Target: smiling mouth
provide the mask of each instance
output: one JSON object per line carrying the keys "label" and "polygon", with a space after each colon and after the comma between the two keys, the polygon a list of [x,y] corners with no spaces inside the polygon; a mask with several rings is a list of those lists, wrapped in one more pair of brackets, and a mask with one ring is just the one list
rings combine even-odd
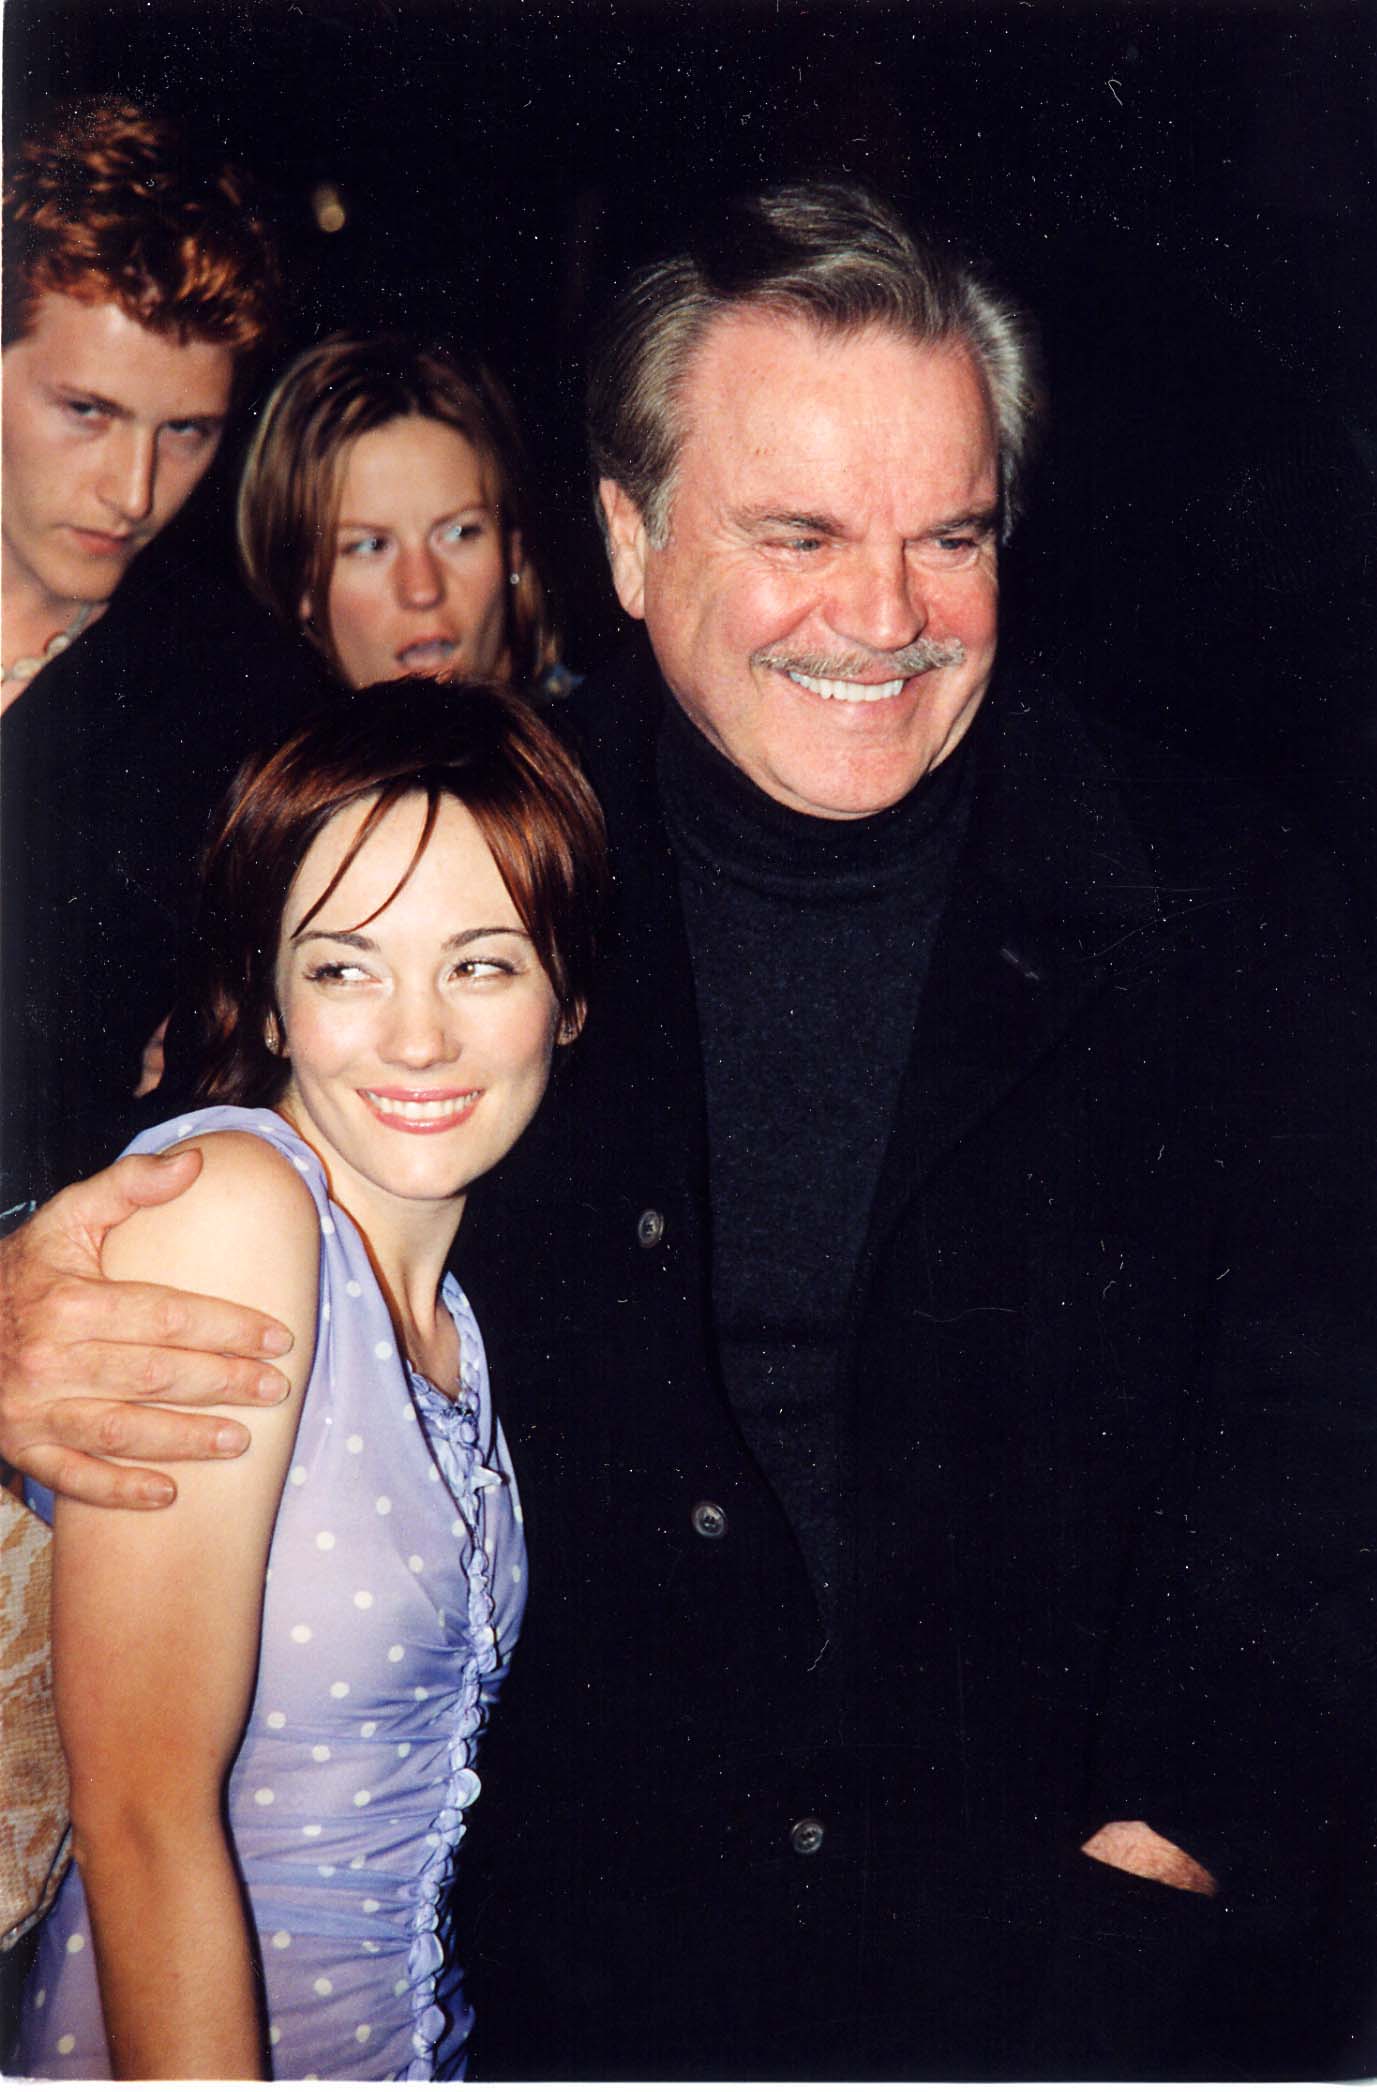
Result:
{"label": "smiling mouth", "polygon": [[854,704],[873,703],[898,696],[903,690],[906,678],[902,677],[878,683],[866,683],[809,676],[791,668],[785,671],[789,680],[821,698]]}
{"label": "smiling mouth", "polygon": [[405,668],[421,672],[448,667],[453,664],[459,652],[459,643],[447,637],[437,635],[423,637],[410,643],[398,651],[394,658]]}
{"label": "smiling mouth", "polygon": [[385,1123],[418,1132],[437,1132],[459,1124],[471,1114],[483,1092],[477,1089],[437,1096],[394,1095],[365,1089],[359,1092],[374,1114]]}

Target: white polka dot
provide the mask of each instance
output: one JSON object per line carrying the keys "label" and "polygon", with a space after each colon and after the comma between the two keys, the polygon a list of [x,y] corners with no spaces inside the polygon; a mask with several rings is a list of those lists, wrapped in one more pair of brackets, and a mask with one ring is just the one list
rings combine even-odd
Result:
{"label": "white polka dot", "polygon": [[352,1454],[357,1454],[363,1450],[364,1442],[363,1438],[357,1434],[352,1434],[346,1441],[346,1450]]}
{"label": "white polka dot", "polygon": [[293,1486],[300,1487],[304,1485],[308,1477],[308,1470],[304,1465],[298,1464],[292,1467],[289,1474],[289,1480]]}
{"label": "white polka dot", "polygon": [[524,1526],[524,1510],[518,1502],[514,1507],[514,1515],[517,1524]]}
{"label": "white polka dot", "polygon": [[56,2045],[58,2053],[64,2056],[70,2054],[74,2049],[76,2044],[74,2035],[68,2034],[60,2037]]}
{"label": "white polka dot", "polygon": [[306,1158],[293,1156],[292,1160],[294,1164],[300,1172],[304,1174],[309,1172],[310,1165]]}
{"label": "white polka dot", "polygon": [[336,1865],[330,1863],[323,1863],[318,1866],[317,1871],[320,1877],[326,1879],[332,1878],[337,1871]]}
{"label": "white polka dot", "polygon": [[412,1554],[408,1559],[408,1569],[413,1573],[420,1573],[424,1568],[423,1558],[416,1554]]}
{"label": "white polka dot", "polygon": [[450,1532],[455,1538],[460,1538],[464,1537],[465,1530],[462,1519],[456,1517],[451,1523]]}
{"label": "white polka dot", "polygon": [[429,1698],[428,1689],[423,1686],[418,1686],[414,1688],[413,1697],[417,1702],[424,1702]]}
{"label": "white polka dot", "polygon": [[313,1987],[315,1994],[321,1997],[327,1997],[333,1994],[333,1985],[329,1978],[320,1977],[314,1980]]}
{"label": "white polka dot", "polygon": [[394,1354],[393,1344],[382,1339],[374,1344],[374,1356],[381,1361],[391,1360]]}
{"label": "white polka dot", "polygon": [[331,1304],[329,1301],[321,1302],[320,1314],[323,1321],[329,1321],[331,1318]]}
{"label": "white polka dot", "polygon": [[366,2043],[371,2037],[371,2026],[367,2023],[360,2023],[355,2029],[355,2040],[361,2044]]}
{"label": "white polka dot", "polygon": [[315,1838],[321,1835],[322,1827],[319,1823],[312,1823],[303,1826],[302,1835],[308,1838]]}
{"label": "white polka dot", "polygon": [[394,1996],[400,1997],[404,1995],[409,1987],[407,1979],[403,1978],[395,1982],[393,1988]]}
{"label": "white polka dot", "polygon": [[352,1299],[361,1296],[362,1288],[360,1284],[357,1280],[351,1279],[346,1282],[345,1291]]}
{"label": "white polka dot", "polygon": [[360,1729],[360,1735],[366,1739],[371,1738],[376,1732],[378,1725],[376,1721],[370,1720],[363,1723]]}
{"label": "white polka dot", "polygon": [[260,1806],[270,1806],[275,1800],[275,1793],[271,1788],[261,1787],[254,1792],[254,1802]]}
{"label": "white polka dot", "polygon": [[399,1644],[392,1644],[387,1651],[387,1660],[391,1663],[397,1663],[403,1660],[405,1653],[404,1645]]}
{"label": "white polka dot", "polygon": [[325,1236],[333,1236],[336,1232],[335,1224],[328,1215],[321,1218],[321,1233]]}
{"label": "white polka dot", "polygon": [[302,1644],[309,1643],[312,1638],[312,1631],[308,1624],[301,1623],[294,1626],[291,1630],[291,1638],[295,1643]]}
{"label": "white polka dot", "polygon": [[281,2028],[275,2024],[270,2024],[268,2031],[268,2038],[271,2046],[275,2046],[279,2044],[281,2039]]}
{"label": "white polka dot", "polygon": [[428,1466],[427,1473],[427,1480],[433,1482],[439,1480],[439,1471],[437,1466],[433,1462]]}
{"label": "white polka dot", "polygon": [[363,1900],[360,1907],[364,1914],[375,1914],[381,1907],[380,1901],[370,1897]]}
{"label": "white polka dot", "polygon": [[349,1862],[350,1871],[362,1871],[366,1863],[362,1857],[355,1857]]}
{"label": "white polka dot", "polygon": [[518,1583],[522,1581],[523,1571],[521,1564],[516,1563],[511,1566],[510,1574],[513,1581]]}
{"label": "white polka dot", "polygon": [[266,1726],[277,1731],[286,1725],[286,1717],[283,1712],[274,1710],[266,1716]]}
{"label": "white polka dot", "polygon": [[388,1515],[393,1507],[390,1498],[384,1495],[376,1498],[375,1509],[379,1515]]}
{"label": "white polka dot", "polygon": [[342,1699],[348,1696],[350,1689],[348,1682],[344,1681],[334,1681],[330,1687],[330,1696],[335,1699]]}
{"label": "white polka dot", "polygon": [[397,1755],[399,1759],[403,1759],[410,1755],[412,1747],[409,1742],[402,1742],[397,1747]]}
{"label": "white polka dot", "polygon": [[84,1949],[86,1944],[85,1937],[79,1933],[73,1933],[66,1939],[66,1952],[70,1955],[75,1955]]}
{"label": "white polka dot", "polygon": [[329,1761],[331,1754],[328,1746],[318,1744],[312,1748],[312,1757],[315,1762],[322,1763]]}
{"label": "white polka dot", "polygon": [[375,1954],[379,1952],[380,1948],[376,1942],[369,1940],[364,1940],[362,1945],[365,1952]]}
{"label": "white polka dot", "polygon": [[354,1793],[353,1800],[355,1807],[363,1807],[368,1805],[372,1798],[370,1790],[362,1788]]}
{"label": "white polka dot", "polygon": [[316,1547],[322,1551],[331,1551],[335,1545],[335,1536],[332,1531],[322,1530],[316,1534]]}
{"label": "white polka dot", "polygon": [[278,1930],[272,1935],[271,1942],[274,1948],[281,1950],[289,1947],[292,1943],[292,1934],[286,1930]]}
{"label": "white polka dot", "polygon": [[179,1136],[185,1137],[189,1135],[193,1129],[192,1121],[188,1120],[182,1120],[178,1125],[177,1129]]}
{"label": "white polka dot", "polygon": [[47,1996],[46,1989],[40,1989],[35,1995],[34,2003],[36,2009],[40,2009],[45,2005]]}
{"label": "white polka dot", "polygon": [[369,1590],[357,1590],[354,1595],[354,1604],[357,1609],[364,1610],[371,1609],[374,1602],[373,1595]]}

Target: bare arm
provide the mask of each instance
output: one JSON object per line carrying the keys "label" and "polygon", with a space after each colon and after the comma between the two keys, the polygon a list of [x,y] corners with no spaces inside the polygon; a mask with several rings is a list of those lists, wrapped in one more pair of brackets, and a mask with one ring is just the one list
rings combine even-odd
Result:
{"label": "bare arm", "polygon": [[[110,1463],[112,1454],[138,1461],[202,1460],[240,1455],[250,1440],[244,1424],[225,1416],[186,1415],[147,1404],[277,1403],[288,1383],[267,1361],[289,1349],[291,1336],[270,1314],[140,1280],[112,1283],[102,1273],[102,1244],[130,1215],[184,1195],[201,1165],[193,1149],[174,1158],[128,1157],[50,1200],[30,1222],[0,1243],[0,1457],[59,1493],[97,1504],[149,1509],[170,1503],[178,1492],[168,1476]],[[147,1274],[166,1281],[170,1268],[155,1263]]]}
{"label": "bare arm", "polygon": [[222,1790],[243,1730],[257,1666],[264,1568],[314,1343],[318,1234],[311,1198],[288,1163],[250,1135],[222,1134],[205,1139],[203,1175],[175,1208],[150,1207],[108,1240],[105,1253],[111,1272],[137,1282],[156,1272],[187,1288],[216,1283],[297,1329],[290,1399],[263,1419],[243,1460],[191,1469],[173,1508],[157,1521],[70,1501],[59,1504],[56,1525],[54,1647],[58,1718],[72,1776],[75,1841],[89,1904],[105,2020],[116,2074],[128,2078],[245,2078],[265,2073],[247,1919],[222,1818]]}

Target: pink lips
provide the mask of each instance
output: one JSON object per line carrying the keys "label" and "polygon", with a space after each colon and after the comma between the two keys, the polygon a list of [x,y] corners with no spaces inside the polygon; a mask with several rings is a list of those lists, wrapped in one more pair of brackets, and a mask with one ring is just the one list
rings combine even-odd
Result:
{"label": "pink lips", "polygon": [[94,531],[78,526],[69,526],[71,533],[87,553],[97,557],[109,558],[117,556],[135,543],[134,533],[119,535]]}
{"label": "pink lips", "polygon": [[[417,1091],[404,1089],[380,1088],[358,1091],[377,1122],[391,1129],[422,1135],[443,1133],[467,1123],[481,1098],[482,1091],[457,1089]],[[431,1115],[412,1115],[403,1110],[388,1111],[388,1103],[400,1106],[428,1107],[457,1106],[452,1110],[437,1110]]]}

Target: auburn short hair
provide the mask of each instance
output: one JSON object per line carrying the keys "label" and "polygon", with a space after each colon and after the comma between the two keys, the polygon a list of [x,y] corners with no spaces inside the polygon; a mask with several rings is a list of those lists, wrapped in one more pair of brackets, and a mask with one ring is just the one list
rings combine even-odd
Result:
{"label": "auburn short hair", "polygon": [[132,102],[97,95],[57,107],[8,152],[3,205],[3,338],[5,347],[31,330],[39,298],[53,292],[91,303],[116,303],[127,316],[156,333],[224,345],[241,371],[269,347],[275,333],[280,280],[273,240],[245,173],[205,147],[187,126]]}
{"label": "auburn short hair", "polygon": [[609,880],[603,814],[577,763],[547,722],[512,693],[488,684],[444,684],[412,676],[342,695],[277,749],[246,761],[217,815],[202,867],[201,907],[185,997],[195,1033],[193,1085],[198,1102],[272,1105],[288,1080],[289,1066],[266,1044],[269,1031],[281,1028],[275,988],[276,956],[291,884],[315,837],[335,814],[357,807],[359,824],[351,846],[326,892],[313,897],[294,933],[315,914],[378,825],[398,802],[416,795],[427,802],[427,815],[408,878],[430,838],[441,797],[453,797],[473,815],[548,976],[565,1026],[576,1030],[586,1006]]}

